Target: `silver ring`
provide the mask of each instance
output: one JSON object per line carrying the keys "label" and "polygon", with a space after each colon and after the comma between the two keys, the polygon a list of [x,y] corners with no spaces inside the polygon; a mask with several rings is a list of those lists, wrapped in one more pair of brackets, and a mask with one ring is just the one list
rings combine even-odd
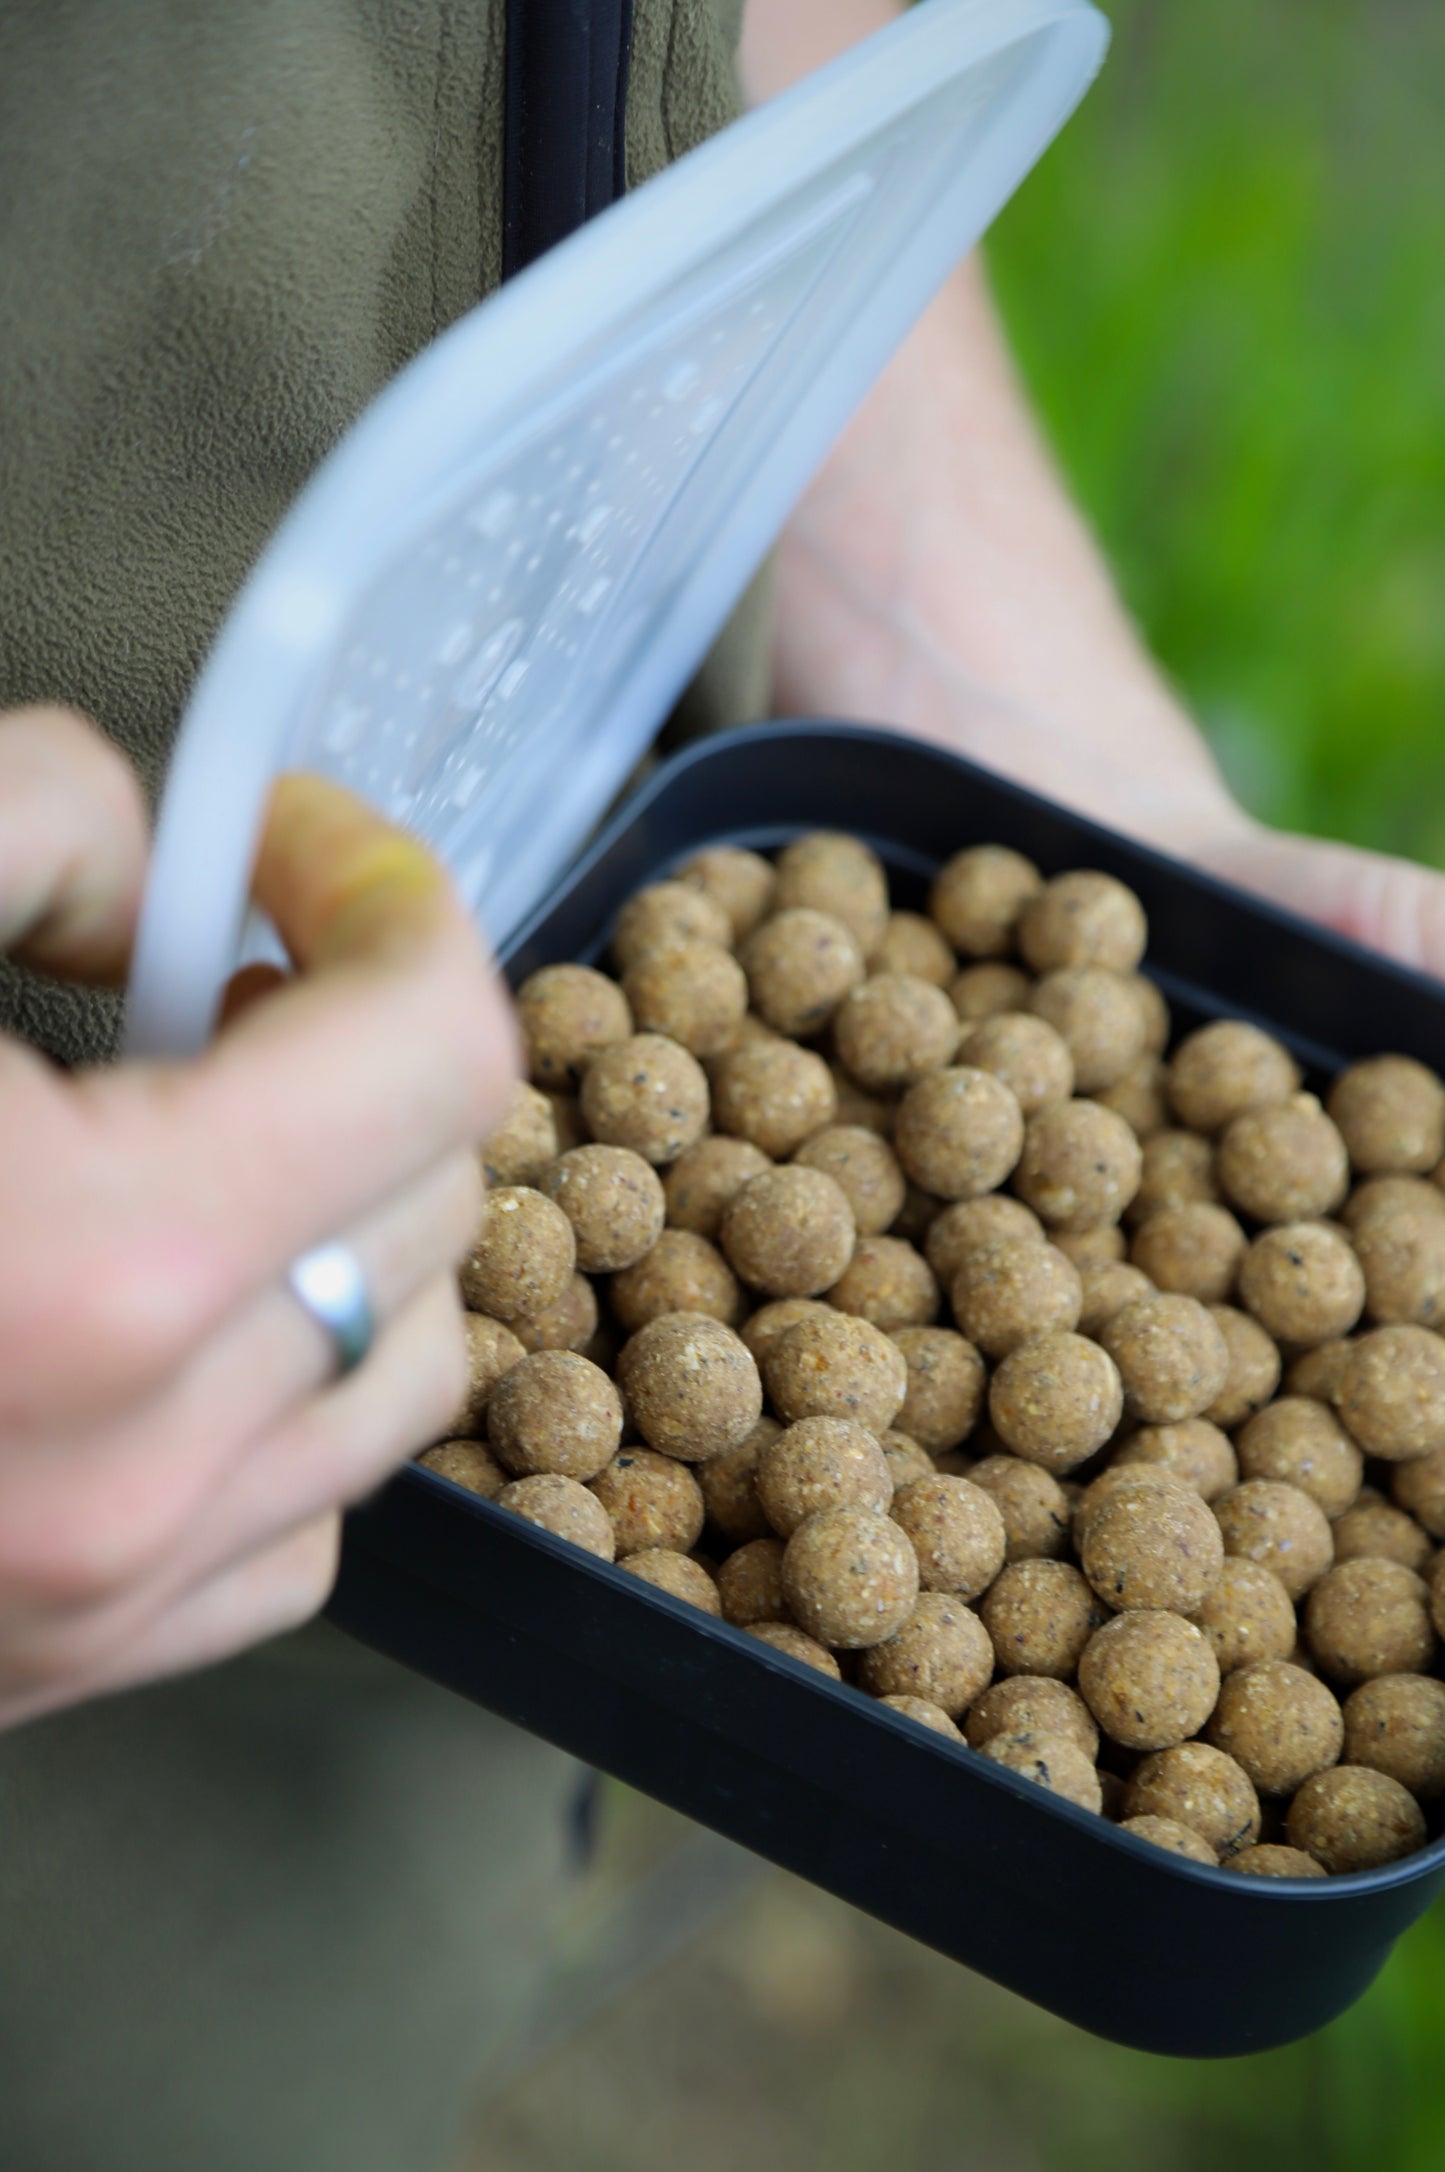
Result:
{"label": "silver ring", "polygon": [[342,1376],[351,1372],[365,1359],[374,1338],[374,1316],[364,1273],[354,1252],[342,1242],[328,1242],[306,1253],[293,1262],[287,1277],[289,1288],[300,1305],[332,1340]]}

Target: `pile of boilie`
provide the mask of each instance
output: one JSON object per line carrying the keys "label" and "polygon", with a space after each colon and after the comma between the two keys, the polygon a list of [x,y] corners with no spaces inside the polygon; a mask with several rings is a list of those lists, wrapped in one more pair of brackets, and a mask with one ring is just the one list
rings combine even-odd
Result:
{"label": "pile of boilie", "polygon": [[1142,970],[1148,929],[1139,899],[1107,873],[1041,871],[1003,846],[962,849],[936,877],[927,915],[891,909],[885,869],[857,839],[818,832],[768,858],[718,845],[630,899],[611,933],[612,974],[570,963],[533,972],[516,995],[530,1077],[484,1152],[486,1202],[463,1282],[471,1392],[425,1466],[1161,1848],[1248,1874],[1307,1878],[1377,1868],[1424,1846],[1445,1793],[1445,1556],[1445,1086],[1421,1063],[1390,1054],[1355,1063],[1316,1098],[1286,1047],[1251,1023],[1217,1019],[1175,1038],[1164,997]]}

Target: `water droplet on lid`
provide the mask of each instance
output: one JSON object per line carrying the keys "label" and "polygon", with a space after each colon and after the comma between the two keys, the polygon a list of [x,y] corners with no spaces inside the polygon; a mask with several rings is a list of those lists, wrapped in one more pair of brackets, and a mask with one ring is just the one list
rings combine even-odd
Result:
{"label": "water droplet on lid", "polygon": [[342,700],[337,703],[323,735],[323,746],[329,751],[339,755],[349,753],[359,744],[371,713],[364,705]]}
{"label": "water droplet on lid", "polygon": [[686,399],[696,386],[701,376],[701,367],[694,359],[688,358],[677,363],[664,380],[662,387],[663,394],[668,401],[676,403]]}
{"label": "water droplet on lid", "polygon": [[502,533],[516,508],[515,493],[505,489],[496,489],[465,515],[467,525],[480,534],[494,539]]}
{"label": "water droplet on lid", "polygon": [[452,690],[452,700],[462,708],[479,708],[489,695],[519,647],[525,631],[525,623],[519,618],[512,618],[496,629],[486,640],[459,676]]}

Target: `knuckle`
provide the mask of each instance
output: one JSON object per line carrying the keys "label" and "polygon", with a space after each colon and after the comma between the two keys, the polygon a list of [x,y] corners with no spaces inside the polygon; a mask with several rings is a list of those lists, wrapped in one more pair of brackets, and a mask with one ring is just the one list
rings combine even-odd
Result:
{"label": "knuckle", "polygon": [[73,1350],[83,1351],[87,1376],[96,1387],[117,1395],[138,1390],[170,1375],[192,1348],[202,1321],[196,1279],[168,1249],[133,1241],[119,1247],[109,1261],[96,1261],[78,1281],[67,1305],[67,1338]]}
{"label": "knuckle", "polygon": [[110,1399],[170,1374],[224,1310],[231,1290],[227,1229],[175,1181],[175,1141],[190,1126],[191,1079],[182,1072],[98,1074],[72,1082],[69,1111],[71,1149],[65,1198],[75,1203],[69,1230],[46,1250],[50,1268],[43,1302],[51,1325],[72,1357],[74,1377]]}
{"label": "knuckle", "polygon": [[82,1519],[62,1536],[30,1546],[22,1559],[9,1561],[6,1580],[12,1596],[40,1618],[67,1618],[104,1602],[115,1590],[115,1580],[106,1563],[104,1544],[87,1519]]}

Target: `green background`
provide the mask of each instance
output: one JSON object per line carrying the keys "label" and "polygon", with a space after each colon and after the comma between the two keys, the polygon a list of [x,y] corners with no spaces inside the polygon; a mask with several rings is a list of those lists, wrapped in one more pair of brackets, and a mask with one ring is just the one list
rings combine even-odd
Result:
{"label": "green background", "polygon": [[[1445,11],[1436,0],[1106,0],[1115,42],[1095,92],[994,231],[993,274],[1017,352],[1070,480],[1105,542],[1137,620],[1205,726],[1242,798],[1267,819],[1445,864]],[[1237,2167],[1293,2162],[1420,2172],[1445,2167],[1445,1923],[1438,1912],[1398,1949],[1374,1991],[1342,2022],[1296,2051],[1218,2069],[1184,2069],[1102,2053],[1104,2067],[1230,2138]],[[1087,2150],[1056,2161],[1088,2166]]]}
{"label": "green background", "polygon": [[[991,248],[994,279],[1023,367],[1073,487],[1096,524],[1141,626],[1210,734],[1242,797],[1269,820],[1445,862],[1445,3],[1440,0],[1106,0],[1116,39],[1103,76],[1078,117],[1000,221]],[[710,1930],[595,2002],[547,2053],[523,2058],[479,2125],[474,2172],[731,2172],[744,2162],[768,2172],[1164,2172],[1434,2172],[1445,2166],[1445,1920],[1438,1912],[1400,1945],[1371,1994],[1329,2031],[1289,2051],[1219,2066],[1162,2061],[1104,2047],[790,1882],[772,1877],[738,1900],[723,1885]],[[681,1837],[655,1810],[622,1801],[613,1828],[619,1880],[633,1880]],[[702,1893],[717,1864],[703,1847],[691,1889]]]}
{"label": "green background", "polygon": [[1026,373],[1073,484],[1107,545],[1137,619],[1204,721],[1242,795],[1269,819],[1445,862],[1445,124],[1445,11],[1436,0],[1106,0],[1115,42],[1101,79],[1068,130],[998,223],[991,252],[998,292]]}

